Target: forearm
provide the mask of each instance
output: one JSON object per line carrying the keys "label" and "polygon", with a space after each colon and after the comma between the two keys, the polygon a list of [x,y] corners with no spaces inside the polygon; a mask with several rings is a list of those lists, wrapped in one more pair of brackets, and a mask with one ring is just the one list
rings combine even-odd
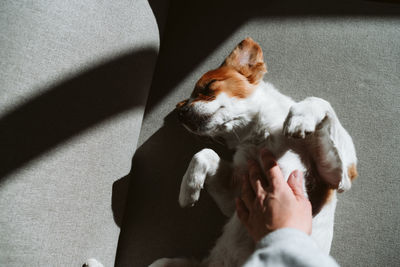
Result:
{"label": "forearm", "polygon": [[321,267],[319,266],[337,267],[338,265],[333,258],[323,252],[307,234],[298,230],[290,228],[284,228],[275,231],[267,235],[258,243],[255,251],[244,265],[245,267],[270,266],[315,266]]}

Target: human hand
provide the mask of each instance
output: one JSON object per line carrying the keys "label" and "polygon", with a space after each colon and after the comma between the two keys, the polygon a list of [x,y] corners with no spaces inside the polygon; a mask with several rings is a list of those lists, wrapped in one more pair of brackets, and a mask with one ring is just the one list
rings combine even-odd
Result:
{"label": "human hand", "polygon": [[266,149],[260,154],[265,172],[266,179],[262,177],[259,165],[253,161],[249,161],[249,173],[243,177],[243,184],[240,198],[236,198],[236,206],[238,217],[248,230],[255,242],[258,242],[263,237],[269,233],[278,229],[288,227],[300,230],[310,235],[312,230],[312,211],[310,201],[305,197],[303,187],[303,175],[301,171],[296,170],[291,173],[287,182],[286,182],[280,169],[272,155]]}

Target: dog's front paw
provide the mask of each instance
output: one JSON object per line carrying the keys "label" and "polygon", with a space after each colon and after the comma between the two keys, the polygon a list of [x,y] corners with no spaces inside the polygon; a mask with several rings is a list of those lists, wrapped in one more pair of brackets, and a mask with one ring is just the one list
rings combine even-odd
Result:
{"label": "dog's front paw", "polygon": [[194,155],[184,176],[182,180],[181,185],[179,197],[179,203],[181,207],[189,207],[194,205],[198,200],[200,196],[200,192],[203,188],[207,175],[211,175],[215,174],[220,158],[213,150],[209,149],[204,149]]}
{"label": "dog's front paw", "polygon": [[327,114],[326,108],[324,106],[325,103],[321,102],[322,100],[315,98],[309,98],[301,102],[295,104],[291,107],[283,126],[283,134],[288,137],[305,139],[308,136],[313,134],[326,116]]}
{"label": "dog's front paw", "polygon": [[189,207],[194,206],[195,202],[197,202],[200,196],[200,192],[203,187],[206,176],[206,171],[202,167],[200,162],[192,162],[195,160],[193,159],[183,178],[181,184],[179,198],[179,203],[181,207]]}

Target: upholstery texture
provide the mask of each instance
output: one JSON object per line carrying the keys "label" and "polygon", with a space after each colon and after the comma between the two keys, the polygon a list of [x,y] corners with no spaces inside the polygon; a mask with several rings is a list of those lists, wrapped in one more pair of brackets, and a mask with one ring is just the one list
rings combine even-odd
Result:
{"label": "upholstery texture", "polygon": [[148,2],[144,0],[100,1],[9,1],[0,2],[0,186],[0,266],[80,266],[87,258],[95,257],[109,267],[114,264],[120,222],[124,205],[124,195],[112,196],[113,182],[128,173],[140,130],[145,105],[159,48],[159,34],[156,20]]}

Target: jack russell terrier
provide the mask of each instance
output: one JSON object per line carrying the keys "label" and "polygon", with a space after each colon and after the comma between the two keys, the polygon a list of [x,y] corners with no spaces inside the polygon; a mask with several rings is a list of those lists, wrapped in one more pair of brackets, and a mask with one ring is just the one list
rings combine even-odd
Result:
{"label": "jack russell terrier", "polygon": [[230,218],[209,256],[200,263],[186,259],[160,259],[153,263],[152,267],[169,266],[241,266],[248,258],[254,250],[254,243],[244,227],[240,222],[235,211],[235,198],[239,195],[243,174],[247,169],[248,159],[256,160],[263,166],[260,161],[260,151],[266,148],[275,156],[285,178],[296,169],[304,172],[305,180],[304,189],[312,205],[313,219],[311,236],[323,251],[329,253],[333,235],[334,214],[337,200],[336,191],[341,192],[350,189],[352,180],[357,176],[356,164],[357,160],[354,145],[351,137],[341,124],[331,105],[321,98],[309,97],[297,103],[287,96],[283,95],[271,84],[262,80],[266,70],[261,47],[250,38],[246,38],[233,50],[220,67],[204,74],[196,84],[190,98],[178,103],[176,107],[180,122],[191,132],[197,135],[223,139],[229,148],[235,149],[233,162],[225,162],[212,149],[204,149],[194,155],[182,180],[179,198],[179,202],[182,207],[193,206],[199,199],[201,189],[205,188],[215,201],[223,214]]}
{"label": "jack russell terrier", "polygon": [[205,188],[215,201],[223,214],[230,218],[224,228],[223,233],[207,258],[201,262],[180,258],[171,259],[163,258],[154,262],[150,267],[197,266],[241,266],[249,257],[255,249],[255,244],[239,220],[235,211],[235,199],[239,194],[243,175],[247,170],[247,163],[249,159],[259,162],[261,167],[260,150],[267,149],[272,153],[281,169],[285,179],[296,169],[304,172],[304,186],[306,194],[312,205],[313,219],[311,236],[323,251],[329,253],[333,236],[334,214],[337,200],[336,193],[350,189],[352,180],[357,176],[356,165],[357,161],[355,149],[352,139],[342,125],[330,104],[321,98],[310,97],[298,102],[282,94],[271,84],[262,80],[266,70],[261,47],[250,38],[246,38],[234,49],[221,66],[204,74],[196,84],[190,98],[178,103],[176,108],[180,122],[193,134],[224,140],[228,147],[236,150],[232,162],[223,161],[212,149],[204,149],[194,155],[182,180],[179,197],[179,202],[182,207],[193,206],[199,199],[201,190]]}

